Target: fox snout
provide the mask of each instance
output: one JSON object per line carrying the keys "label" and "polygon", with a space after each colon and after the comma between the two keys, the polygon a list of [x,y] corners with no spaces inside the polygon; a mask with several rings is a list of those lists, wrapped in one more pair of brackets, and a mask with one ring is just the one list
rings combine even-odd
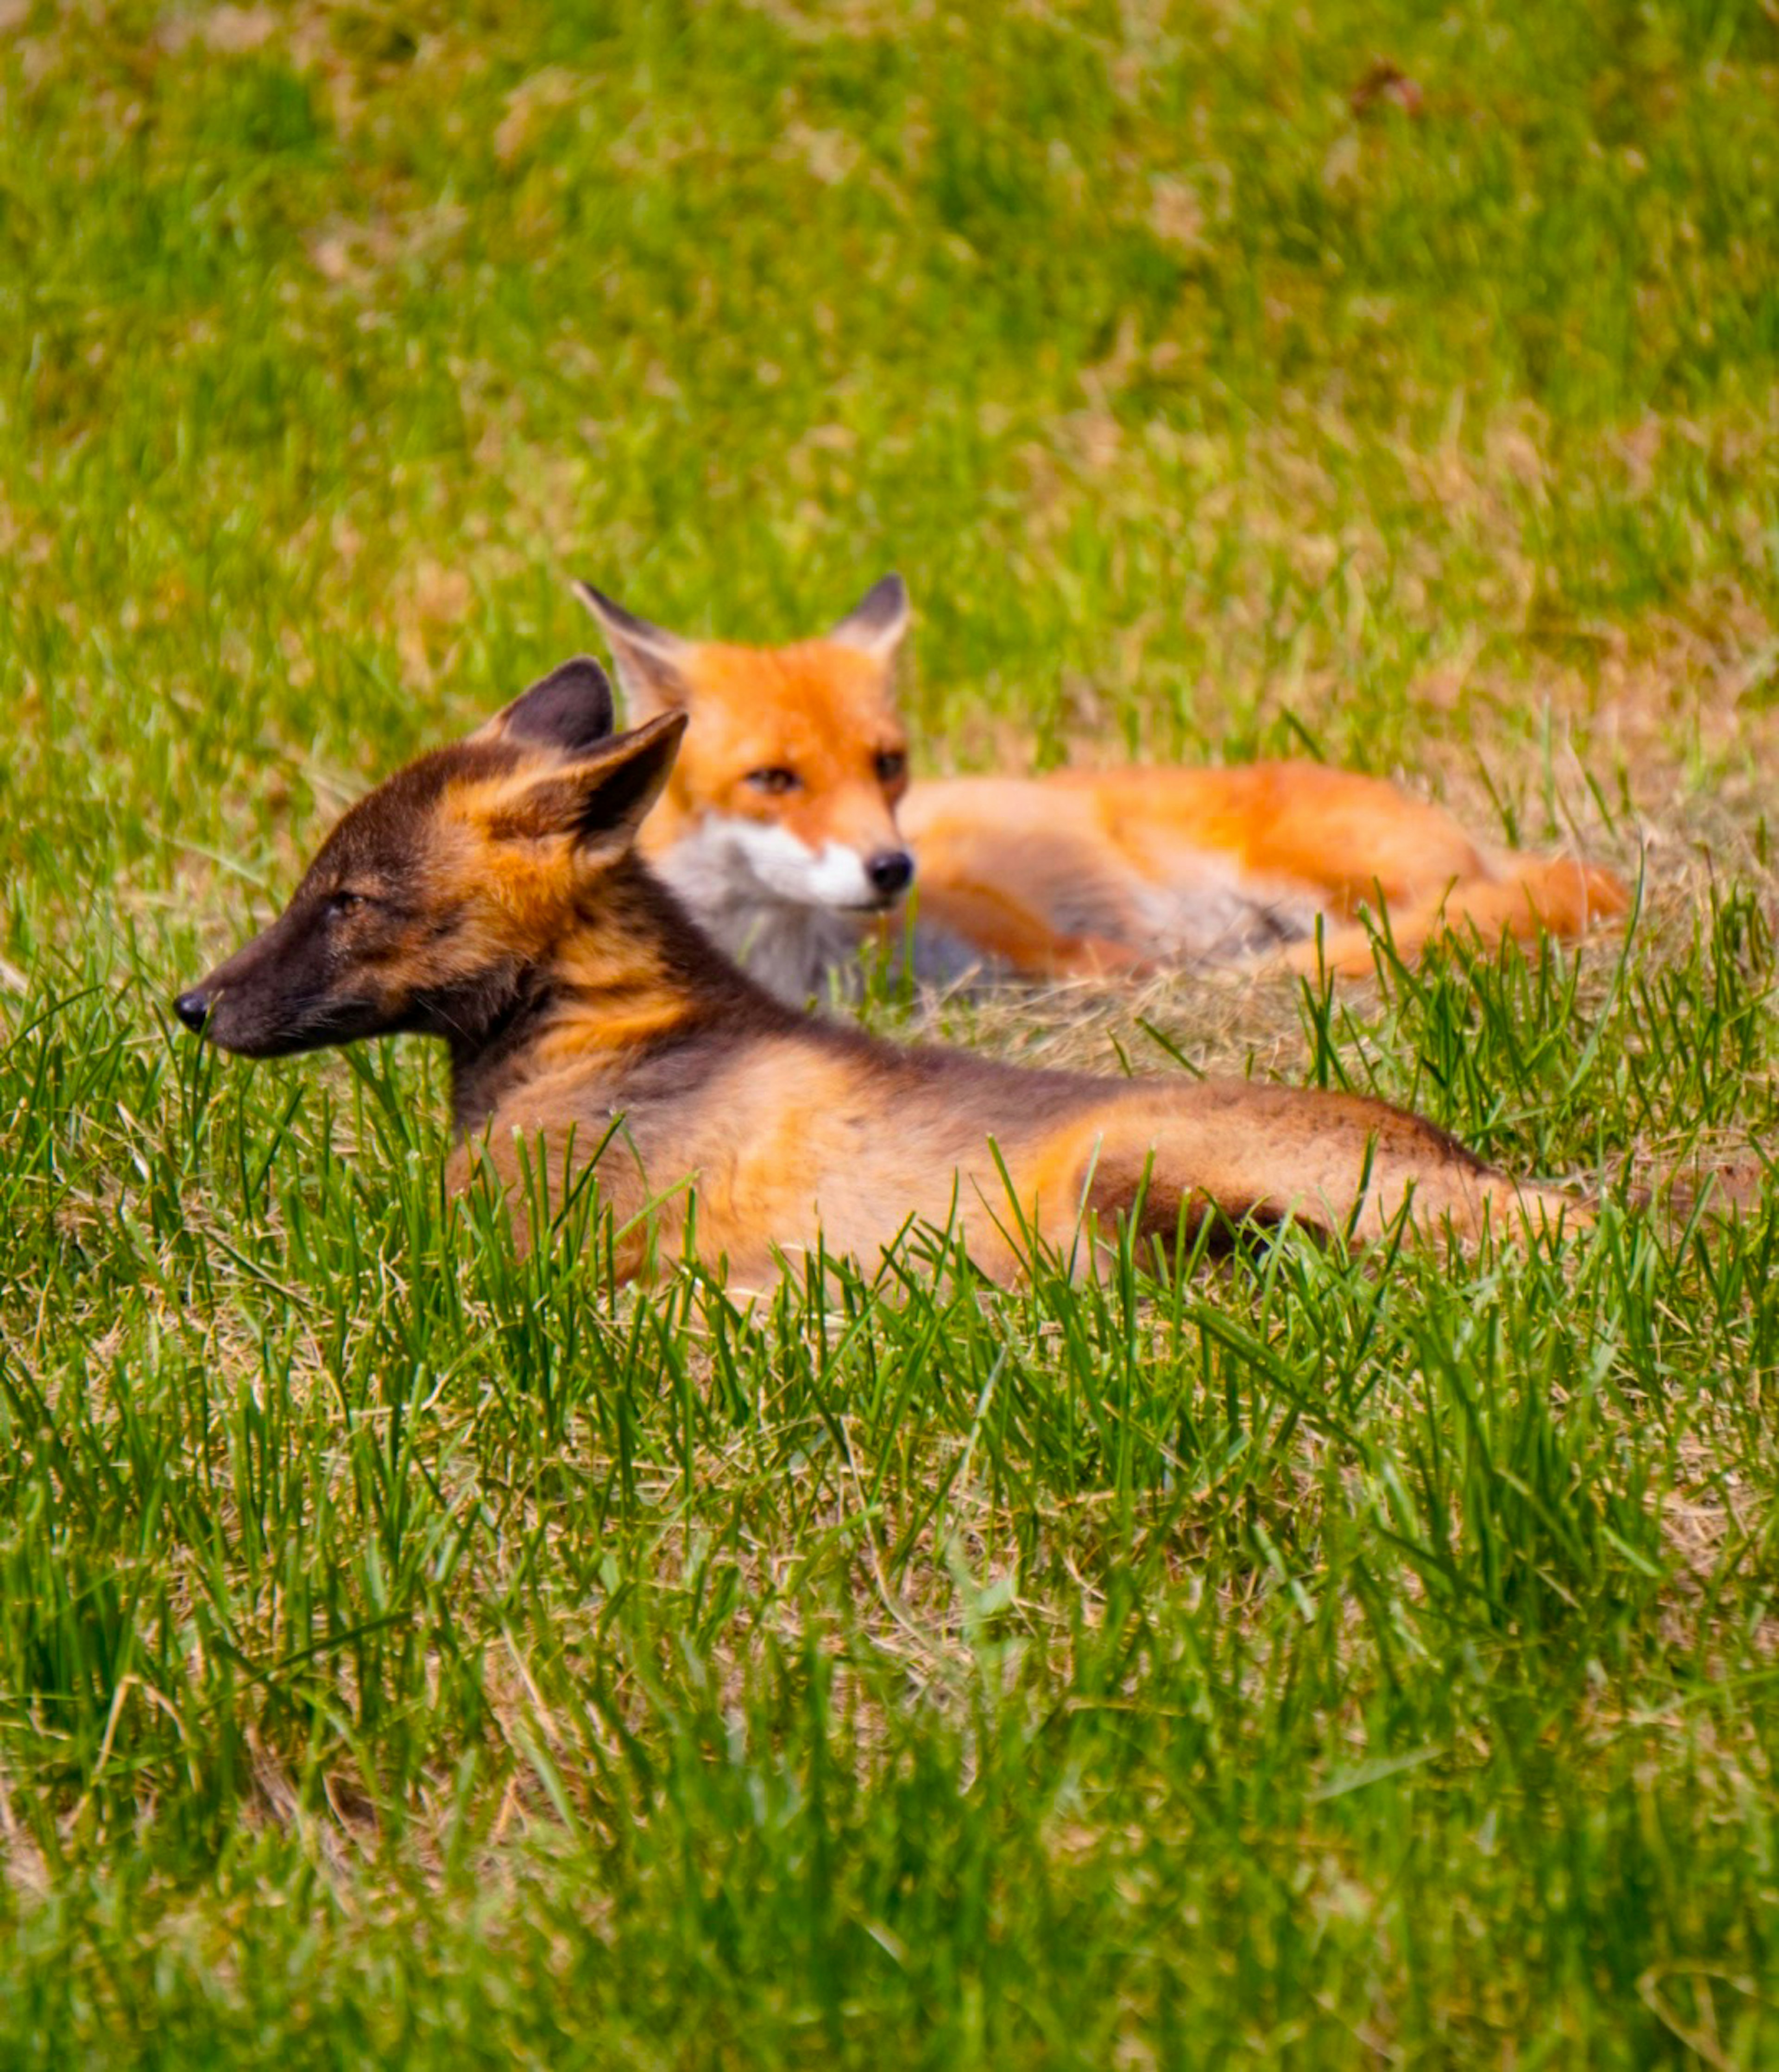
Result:
{"label": "fox snout", "polygon": [[254,1010],[251,989],[237,989],[220,985],[219,972],[177,996],[171,1003],[172,1012],[186,1029],[224,1050],[249,1056],[274,1056],[294,1046],[277,1040],[282,1032],[272,1026],[270,1018]]}
{"label": "fox snout", "polygon": [[736,859],[764,890],[781,901],[845,911],[880,911],[894,903],[909,887],[915,878],[915,858],[904,847],[887,845],[867,851],[832,838],[815,845],[785,825],[735,820],[724,830]]}
{"label": "fox snout", "polygon": [[685,727],[683,714],[665,714],[620,738],[613,736],[611,686],[595,663],[577,657],[539,681],[467,739],[419,758],[351,808],[326,840],[281,916],[171,1005],[180,1022],[221,1048],[247,1057],[271,1058],[389,1034],[430,1034],[459,1044],[512,1009],[521,980],[600,902],[667,777]]}
{"label": "fox snout", "polygon": [[245,1009],[241,1000],[208,979],[177,996],[171,1004],[174,1014],[187,1030],[223,1049],[249,1056],[278,1055],[284,1046],[274,1041],[270,1029],[256,1030],[248,1026],[251,1008]]}
{"label": "fox snout", "polygon": [[816,849],[787,832],[780,841],[756,843],[752,858],[758,876],[783,897],[846,911],[880,911],[893,904],[908,888],[916,875],[914,857],[905,848],[887,847],[868,852],[831,839]]}
{"label": "fox snout", "polygon": [[172,1002],[172,1011],[184,1026],[230,1053],[260,1058],[290,1054],[378,1032],[385,1020],[377,1001],[334,965],[314,916],[300,911],[286,914]]}
{"label": "fox snout", "polygon": [[250,1057],[269,1057],[308,1046],[289,1040],[291,1032],[287,1019],[267,1015],[263,1001],[256,1008],[252,989],[224,987],[216,974],[177,996],[171,1004],[173,1013],[187,1030],[226,1050]]}
{"label": "fox snout", "polygon": [[881,852],[868,859],[865,865],[866,874],[875,890],[887,902],[896,898],[908,889],[914,877],[914,861],[911,853],[900,849]]}
{"label": "fox snout", "polygon": [[263,1033],[248,1026],[264,1018],[253,1015],[251,999],[256,990],[255,955],[263,938],[255,938],[198,983],[179,993],[171,1002],[172,1012],[186,1029],[224,1049],[249,1054],[271,1054],[273,1048],[254,1039]]}

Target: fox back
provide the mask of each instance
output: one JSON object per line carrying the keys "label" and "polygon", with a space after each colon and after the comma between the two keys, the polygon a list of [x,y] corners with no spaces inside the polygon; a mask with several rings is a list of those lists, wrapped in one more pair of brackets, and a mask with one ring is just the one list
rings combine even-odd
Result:
{"label": "fox back", "polygon": [[1365,973],[1373,967],[1372,915],[1404,956],[1449,930],[1493,937],[1578,933],[1629,905],[1627,889],[1611,872],[1570,860],[1497,852],[1475,841],[1450,813],[1378,779],[1301,762],[1206,768],[1131,768],[925,780],[907,790],[905,738],[895,709],[896,665],[909,620],[905,589],[887,577],[825,638],[774,649],[687,641],[635,617],[585,585],[577,587],[604,627],[635,711],[682,710],[691,721],[684,754],[644,841],[660,868],[724,947],[782,997],[801,1001],[854,963],[859,948],[918,874],[917,914],[898,945],[923,980],[1003,975],[1040,979],[1264,965]]}
{"label": "fox back", "polygon": [[686,718],[672,709],[614,738],[609,689],[595,664],[579,660],[552,673],[467,740],[421,758],[352,808],[323,844],[282,915],[174,1005],[180,1019],[227,1050],[261,1057],[404,1030],[442,1037],[451,1048],[459,1185],[478,1167],[510,1190],[530,1146],[557,1186],[591,1159],[616,1224],[622,1272],[673,1254],[684,1235],[683,1196],[695,1190],[698,1255],[757,1283],[784,1257],[821,1244],[871,1260],[914,1222],[950,1227],[991,1272],[1017,1272],[1036,1241],[1070,1244],[1082,1229],[1133,1215],[1163,1240],[1204,1222],[1296,1216],[1316,1227],[1373,1237],[1409,1205],[1471,1231],[1538,1204],[1427,1122],[1370,1100],[1231,1082],[1134,1080],[1023,1070],[945,1049],[903,1049],[794,1010],[771,996],[712,945],[636,851],[637,832],[668,780]]}

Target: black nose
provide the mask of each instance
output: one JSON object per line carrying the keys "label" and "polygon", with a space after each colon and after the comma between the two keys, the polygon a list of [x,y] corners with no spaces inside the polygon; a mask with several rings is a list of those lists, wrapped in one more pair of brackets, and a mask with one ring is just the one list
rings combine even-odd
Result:
{"label": "black nose", "polygon": [[196,1031],[202,1029],[211,1005],[206,995],[198,989],[181,994],[173,1003],[173,1010],[179,1018],[187,1028]]}
{"label": "black nose", "polygon": [[905,890],[914,878],[914,860],[906,851],[883,852],[870,859],[866,869],[873,887],[885,898],[891,897]]}

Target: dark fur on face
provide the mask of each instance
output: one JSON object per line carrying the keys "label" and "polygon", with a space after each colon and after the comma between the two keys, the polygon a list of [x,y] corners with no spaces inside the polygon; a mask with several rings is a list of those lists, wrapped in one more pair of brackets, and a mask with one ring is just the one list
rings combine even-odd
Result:
{"label": "dark fur on face", "polygon": [[350,809],[329,836],[279,919],[174,1003],[180,1019],[226,1050],[254,1058],[286,1054],[381,1034],[415,1032],[481,1042],[509,1010],[591,883],[628,849],[636,827],[665,779],[684,722],[677,716],[614,738],[611,689],[598,664],[581,658],[551,673],[469,739],[422,757]]}
{"label": "dark fur on face", "polygon": [[1313,1227],[1377,1238],[1407,1209],[1472,1232],[1523,1212],[1561,1216],[1561,1200],[1516,1189],[1426,1122],[1362,1097],[1213,1080],[1113,1080],[1029,1071],[941,1049],[907,1050],[800,1013],[768,995],[713,948],[633,850],[637,828],[668,777],[686,719],[673,710],[613,736],[608,687],[593,664],[558,670],[466,742],[421,758],[344,816],[273,926],[175,1005],[181,1018],[229,1050],[266,1056],[402,1030],[438,1034],[450,1042],[459,1148],[450,1184],[519,1190],[532,1149],[563,1184],[578,1158],[596,1157],[600,1195],[623,1241],[613,1264],[628,1275],[678,1255],[661,1205],[698,1187],[697,1256],[755,1285],[787,1256],[833,1248],[867,1259],[894,1247],[912,1219],[954,1229],[995,1272],[1023,1272],[1032,1243],[1085,1240],[1092,1260],[1104,1220],[1136,1215],[1138,1234],[1162,1241],[1209,1217],[1307,1219]]}

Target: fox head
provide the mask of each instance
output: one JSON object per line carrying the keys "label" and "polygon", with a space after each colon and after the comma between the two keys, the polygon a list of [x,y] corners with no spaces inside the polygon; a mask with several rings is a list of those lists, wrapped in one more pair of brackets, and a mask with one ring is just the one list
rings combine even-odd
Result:
{"label": "fox head", "polygon": [[914,861],[896,827],[896,808],[907,786],[907,738],[896,704],[896,661],[910,620],[906,586],[894,574],[883,578],[826,636],[772,649],[689,641],[637,618],[586,583],[574,586],[606,633],[632,719],[680,712],[691,721],[685,747],[645,839],[651,854],[664,862],[671,856],[675,881],[737,897],[747,892],[789,905],[868,914],[892,906],[913,881]]}
{"label": "fox head", "polygon": [[666,780],[686,719],[669,711],[624,735],[614,735],[612,688],[598,664],[582,657],[557,668],[465,740],[421,757],[351,808],[328,836],[279,919],[173,1003],[178,1018],[226,1050],[257,1058],[284,1054],[390,1033],[424,1033],[474,1041],[492,1028],[554,949],[597,902],[601,884],[632,848],[636,829]]}

